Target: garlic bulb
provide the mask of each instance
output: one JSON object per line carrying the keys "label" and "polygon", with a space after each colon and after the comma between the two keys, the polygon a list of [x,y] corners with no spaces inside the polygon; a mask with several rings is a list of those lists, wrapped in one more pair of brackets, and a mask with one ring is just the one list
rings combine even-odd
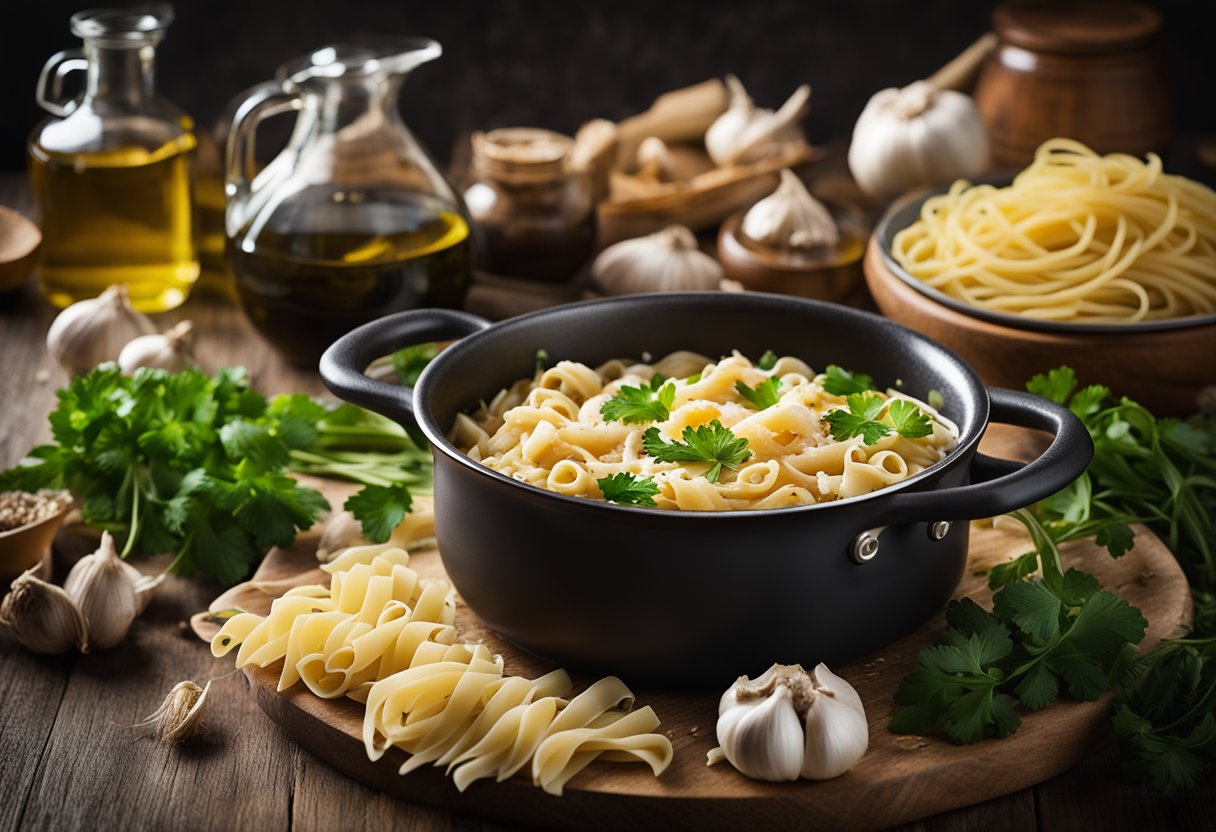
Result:
{"label": "garlic bulb", "polygon": [[80,301],[64,309],[54,320],[47,334],[47,348],[52,357],[71,374],[85,373],[104,362],[116,360],[126,344],[139,336],[153,334],[157,331],[150,320],[132,308],[127,287],[121,283],[109,287],[97,298]]}
{"label": "garlic bulb", "polygon": [[791,170],[781,170],[781,181],[776,191],[749,208],[740,225],[743,236],[765,247],[776,249],[810,250],[817,247],[836,245],[839,240],[839,231],[828,209],[811,195],[804,184]]}
{"label": "garlic bulb", "polygon": [[716,733],[721,748],[710,752],[711,763],[720,754],[745,776],[763,780],[830,779],[845,773],[861,759],[868,747],[868,727],[863,706],[854,688],[821,663],[808,673],[799,665],[775,665],[754,680],[742,676],[721,698]]}
{"label": "garlic bulb", "polygon": [[75,602],[63,589],[38,578],[30,570],[18,577],[0,605],[0,623],[11,629],[20,642],[28,648],[38,653],[59,654],[76,647],[87,652],[88,628],[86,620]]}
{"label": "garlic bulb", "polygon": [[64,590],[75,601],[88,623],[88,645],[103,648],[113,647],[124,638],[139,610],[136,585],[125,563],[118,556],[110,532],[103,532],[98,551],[84,557],[73,567],[66,580]]}
{"label": "garlic bulb", "polygon": [[920,81],[902,89],[884,89],[873,96],[857,121],[848,155],[849,167],[860,188],[873,198],[886,201],[915,187],[950,183],[959,178],[971,178],[983,172],[989,164],[989,139],[985,125],[973,100],[963,93],[939,89],[928,81]]}
{"label": "garlic bulb", "polygon": [[725,276],[722,267],[715,259],[700,251],[694,234],[683,226],[674,225],[647,236],[621,241],[603,250],[593,263],[591,273],[597,287],[607,295],[618,295],[653,292],[716,290]]}
{"label": "garlic bulb", "polygon": [[165,333],[145,335],[132,339],[122,349],[117,360],[124,374],[131,375],[139,368],[153,368],[176,372],[195,365],[190,349],[193,333],[193,323],[187,320],[179,323]]}
{"label": "garlic bulb", "polygon": [[756,107],[737,77],[729,74],[726,79],[730,97],[729,108],[713,122],[705,134],[705,148],[715,163],[721,166],[750,163],[774,155],[791,143],[803,143],[805,139],[797,123],[805,113],[811,92],[810,85],[801,85],[777,112]]}
{"label": "garlic bulb", "polygon": [[670,149],[665,142],[656,137],[648,137],[642,141],[638,148],[637,157],[638,170],[636,175],[649,181],[662,182],[670,181],[673,177],[674,160]]}

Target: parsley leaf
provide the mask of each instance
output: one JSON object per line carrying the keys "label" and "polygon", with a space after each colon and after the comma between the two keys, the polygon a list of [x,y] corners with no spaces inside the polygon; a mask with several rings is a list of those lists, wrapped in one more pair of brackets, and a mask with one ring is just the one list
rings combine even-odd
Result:
{"label": "parsley leaf", "polygon": [[371,543],[382,543],[388,540],[396,526],[400,524],[412,505],[412,498],[406,485],[399,483],[386,486],[368,485],[345,501],[344,509],[350,512],[361,523],[364,535]]}
{"label": "parsley leaf", "polygon": [[652,478],[644,477],[637,477],[625,471],[607,477],[601,478],[596,481],[604,498],[609,502],[625,505],[656,507],[653,497],[659,493],[659,488]]}
{"label": "parsley leaf", "polygon": [[1063,404],[1068,400],[1076,386],[1075,372],[1070,367],[1059,367],[1045,374],[1037,374],[1025,385],[1028,391],[1047,399],[1057,404]]}
{"label": "parsley leaf", "polygon": [[891,401],[888,411],[888,415],[897,433],[901,436],[907,438],[918,438],[930,435],[933,429],[931,419],[918,406],[907,400],[898,398]]}
{"label": "parsley leaf", "polygon": [[762,370],[769,371],[775,367],[779,357],[771,350],[766,350],[760,357],[756,363],[757,367]]}
{"label": "parsley leaf", "polygon": [[760,411],[779,403],[780,397],[777,391],[781,385],[781,380],[776,377],[771,377],[761,382],[754,388],[750,387],[741,381],[735,381],[735,389],[741,396],[750,402]]}
{"label": "parsley leaf", "polygon": [[837,365],[829,364],[824,373],[823,389],[832,395],[845,396],[855,393],[861,393],[873,389],[873,379],[869,375],[847,371]]}
{"label": "parsley leaf", "polygon": [[737,437],[718,420],[713,420],[707,425],[703,425],[695,429],[690,426],[684,428],[682,434],[683,442],[667,442],[657,428],[652,427],[646,430],[643,436],[643,446],[646,453],[661,462],[702,462],[711,464],[705,476],[711,484],[718,480],[722,467],[734,469],[752,455],[747,449],[748,442],[746,438]]}
{"label": "parsley leaf", "polygon": [[622,386],[616,395],[603,403],[601,413],[607,421],[620,421],[626,424],[643,423],[657,421],[665,421],[670,416],[670,408],[675,398],[675,385],[667,381],[662,375],[656,374],[648,383],[638,387]]}
{"label": "parsley leaf", "polygon": [[422,372],[431,361],[439,354],[437,343],[423,343],[402,348],[391,355],[392,364],[402,385],[409,387],[415,386]]}
{"label": "parsley leaf", "polygon": [[875,419],[883,405],[883,399],[873,394],[857,393],[846,396],[848,410],[834,409],[825,414],[824,419],[829,425],[831,436],[839,441],[861,435],[866,445],[873,444],[891,432],[891,427]]}

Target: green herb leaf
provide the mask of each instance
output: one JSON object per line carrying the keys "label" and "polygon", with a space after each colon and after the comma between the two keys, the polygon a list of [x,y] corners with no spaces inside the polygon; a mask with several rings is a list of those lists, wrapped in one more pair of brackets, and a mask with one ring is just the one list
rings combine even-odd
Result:
{"label": "green herb leaf", "polygon": [[899,435],[906,438],[918,438],[930,435],[933,431],[932,422],[928,415],[912,402],[898,398],[892,400],[888,409],[888,417]]}
{"label": "green herb leaf", "polygon": [[658,429],[653,427],[646,430],[643,436],[643,446],[646,453],[661,462],[701,462],[711,464],[705,476],[712,483],[717,481],[722,467],[734,469],[752,455],[747,449],[748,442],[746,438],[737,437],[716,419],[695,429],[687,425],[682,432],[683,442],[667,442]]}
{"label": "green herb leaf", "polygon": [[344,507],[361,523],[364,537],[372,543],[383,543],[389,539],[393,531],[402,521],[412,505],[412,498],[408,488],[401,483],[387,486],[368,485],[345,501]]}
{"label": "green herb leaf", "polygon": [[395,352],[391,356],[392,364],[402,385],[409,387],[415,386],[422,372],[431,361],[439,354],[437,343],[424,343],[405,347]]}
{"label": "green herb leaf", "polygon": [[781,380],[776,377],[769,377],[753,388],[740,381],[735,381],[735,389],[742,397],[753,404],[760,411],[779,403],[780,396],[777,392],[781,385]]}
{"label": "green herb leaf", "polygon": [[771,350],[766,350],[761,356],[756,363],[757,367],[762,370],[769,371],[775,367],[779,357]]}
{"label": "green herb leaf", "polygon": [[833,364],[829,364],[824,373],[824,380],[822,385],[825,391],[835,396],[846,396],[857,393],[862,393],[873,389],[873,380],[871,376],[860,373],[854,373]]}
{"label": "green herb leaf", "polygon": [[616,395],[603,403],[601,413],[607,421],[620,421],[626,424],[633,424],[667,420],[670,415],[670,409],[675,397],[675,384],[668,382],[662,375],[656,374],[648,383],[638,387],[622,386]]}
{"label": "green herb leaf", "polygon": [[992,567],[988,577],[988,585],[990,589],[998,589],[1016,581],[1020,581],[1033,575],[1038,570],[1038,551],[1030,551],[1007,562]]}
{"label": "green herb leaf", "polygon": [[553,365],[551,357],[548,351],[542,348],[536,350],[534,360],[536,373],[542,373]]}
{"label": "green herb leaf", "polygon": [[1074,371],[1068,367],[1059,367],[1046,374],[1037,374],[1025,385],[1028,391],[1061,405],[1065,404],[1077,385]]}
{"label": "green herb leaf", "polygon": [[625,505],[656,507],[654,498],[659,492],[659,488],[652,478],[638,477],[626,472],[622,472],[596,480],[605,501]]}
{"label": "green herb leaf", "polygon": [[824,419],[829,425],[831,436],[839,441],[861,435],[866,445],[871,445],[891,432],[891,427],[875,419],[884,404],[884,400],[875,394],[857,393],[846,396],[848,410],[834,409],[825,414]]}

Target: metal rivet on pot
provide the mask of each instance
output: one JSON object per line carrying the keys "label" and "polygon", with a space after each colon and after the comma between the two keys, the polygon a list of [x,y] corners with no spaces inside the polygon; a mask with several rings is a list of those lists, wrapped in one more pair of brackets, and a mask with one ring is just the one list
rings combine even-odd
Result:
{"label": "metal rivet on pot", "polygon": [[951,523],[947,521],[937,521],[930,524],[928,528],[928,536],[930,540],[937,541],[942,540],[949,532],[951,527]]}
{"label": "metal rivet on pot", "polygon": [[877,555],[880,546],[878,537],[869,530],[860,534],[853,540],[850,551],[852,559],[859,564],[863,564],[871,560]]}

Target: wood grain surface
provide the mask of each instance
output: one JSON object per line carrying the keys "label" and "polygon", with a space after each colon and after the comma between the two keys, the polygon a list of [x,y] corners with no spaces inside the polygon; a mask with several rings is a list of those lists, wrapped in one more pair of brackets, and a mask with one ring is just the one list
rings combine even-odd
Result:
{"label": "wood grain surface", "polygon": [[[42,657],[29,653],[6,631],[0,637],[0,830],[253,830],[271,832],[288,830],[389,829],[417,832],[506,832],[507,827],[462,813],[424,807],[383,794],[341,774],[287,738],[243,690],[244,676],[231,674],[231,661],[215,661],[186,625],[222,589],[212,583],[170,577],[120,647],[83,656]],[[1121,786],[1114,778],[1115,748],[1102,742],[1082,764],[1035,787],[900,827],[901,832],[922,832],[1134,829],[1146,832],[1210,828],[1216,812],[1216,772],[1185,796],[1168,801],[1147,788]],[[50,437],[45,419],[64,376],[45,354],[44,337],[53,313],[32,285],[0,297],[0,466],[12,465],[35,444]],[[210,367],[244,363],[263,392],[322,392],[317,376],[288,367],[258,338],[222,294],[198,290],[181,311],[159,318],[163,325],[187,316],[198,324],[198,355]],[[171,685],[183,679],[205,680],[216,677],[207,718],[208,738],[182,748],[163,748],[129,726],[156,708]],[[29,212],[22,174],[0,175],[0,203]],[[57,547],[56,576],[62,581],[73,554],[69,545]],[[544,821],[538,818],[515,828],[528,828]]]}
{"label": "wood grain surface", "polygon": [[[253,695],[267,714],[304,747],[345,773],[388,793],[410,800],[517,822],[543,818],[547,824],[606,830],[649,822],[717,830],[736,829],[761,816],[783,826],[861,830],[880,829],[1020,790],[1076,765],[1109,729],[1109,698],[1093,702],[1063,701],[1024,718],[1013,737],[960,748],[939,738],[896,735],[887,730],[895,688],[914,667],[916,654],[936,641],[945,626],[938,615],[912,635],[876,653],[834,670],[854,684],[866,707],[871,737],[868,755],[847,775],[822,783],[771,784],[749,780],[726,766],[706,767],[706,753],[717,744],[714,733],[720,690],[696,695],[635,689],[639,705],[653,705],[676,751],[673,763],[659,779],[640,765],[595,764],[570,782],[557,801],[520,776],[504,783],[481,780],[461,795],[439,769],[427,767],[402,778],[395,770],[407,757],[398,751],[375,763],[368,761],[362,742],[363,706],[349,699],[324,700],[299,685],[283,693],[276,692],[282,661],[265,668],[246,667]],[[1144,651],[1190,621],[1189,586],[1171,553],[1150,531],[1137,527],[1135,549],[1118,561],[1088,540],[1065,546],[1065,562],[1094,574],[1104,586],[1140,608],[1149,622]],[[317,532],[301,536],[290,550],[273,549],[254,576],[266,590],[247,590],[232,602],[243,611],[266,615],[273,600],[293,586],[329,582],[315,559]],[[990,606],[986,571],[1028,549],[1026,534],[1017,525],[973,523],[967,572],[957,592]],[[555,668],[505,643],[459,601],[456,622],[461,641],[481,642],[503,655],[507,674],[535,678]],[[1035,433],[1004,428],[989,432],[986,453],[1024,459],[1034,454]],[[432,548],[413,552],[410,565],[425,577],[444,577],[439,552]],[[209,640],[222,622],[206,614],[194,618],[195,632]],[[343,484],[314,481],[336,505],[351,491]],[[594,679],[575,678],[579,690]],[[765,668],[740,668],[755,674]]]}

